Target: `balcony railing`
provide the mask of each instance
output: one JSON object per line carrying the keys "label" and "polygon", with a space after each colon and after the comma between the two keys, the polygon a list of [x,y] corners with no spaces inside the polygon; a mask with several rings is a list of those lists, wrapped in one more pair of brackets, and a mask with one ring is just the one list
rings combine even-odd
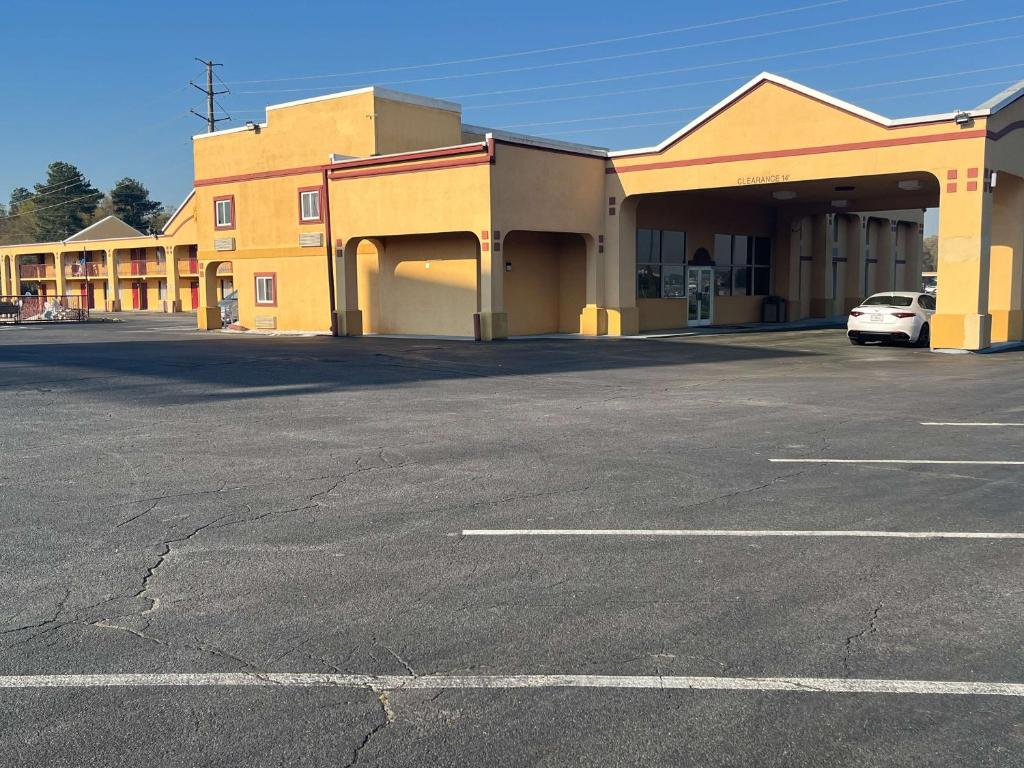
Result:
{"label": "balcony railing", "polygon": [[55,269],[53,265],[49,264],[23,264],[19,266],[19,274],[22,279],[51,279],[55,278]]}
{"label": "balcony railing", "polygon": [[177,267],[179,275],[198,275],[198,259],[179,259],[177,262]]}
{"label": "balcony railing", "polygon": [[133,260],[119,263],[117,271],[119,277],[128,277],[154,275],[161,276],[166,274],[166,262]]}
{"label": "balcony railing", "polygon": [[69,265],[65,265],[64,272],[65,276],[71,278],[100,277],[105,277],[107,274],[106,264],[101,262],[89,262],[85,264],[75,263]]}

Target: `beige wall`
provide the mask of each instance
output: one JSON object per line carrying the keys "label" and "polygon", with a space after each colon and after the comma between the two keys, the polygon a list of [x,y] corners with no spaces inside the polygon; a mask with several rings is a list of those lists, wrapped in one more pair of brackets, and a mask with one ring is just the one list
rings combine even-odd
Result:
{"label": "beige wall", "polygon": [[586,302],[586,250],[582,236],[540,232],[515,231],[507,234],[502,245],[504,262],[511,265],[511,271],[504,272],[504,296],[510,335],[523,335],[560,332],[577,334],[580,330],[580,315]]}
{"label": "beige wall", "polygon": [[378,266],[374,264],[372,249],[365,249],[360,261],[360,288],[367,288],[367,294],[360,293],[359,306],[364,315],[364,328],[379,333],[470,336],[474,333],[473,316],[477,309],[477,240],[468,233],[386,238]]}

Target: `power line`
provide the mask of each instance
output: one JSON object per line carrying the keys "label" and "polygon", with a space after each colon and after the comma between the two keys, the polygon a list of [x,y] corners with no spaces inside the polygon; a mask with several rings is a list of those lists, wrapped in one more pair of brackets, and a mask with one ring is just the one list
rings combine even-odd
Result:
{"label": "power line", "polygon": [[37,208],[34,208],[30,211],[16,213],[0,218],[0,220],[5,220],[39,212],[40,211],[47,210],[94,198],[94,195],[88,195],[82,197],[50,205]]}
{"label": "power line", "polygon": [[[787,73],[796,73],[819,69],[825,69],[896,58],[902,58],[998,42],[1014,39],[1024,38],[1024,33],[983,40],[915,50],[877,56],[810,66],[788,70]],[[601,116],[558,121],[516,124],[508,127],[524,128],[594,120],[611,119]],[[661,110],[647,113],[632,113],[632,115],[643,114],[656,114],[682,110]],[[728,78],[729,81],[739,80],[742,78]],[[704,84],[709,81],[704,81],[698,84]],[[687,85],[692,83],[680,84]]]}
{"label": "power line", "polygon": [[263,79],[230,81],[236,85],[298,81],[375,74],[476,63],[557,52],[680,33],[693,31],[779,16],[831,6],[846,4],[850,0],[829,0],[814,4],[741,17],[651,32],[565,45],[455,60],[348,72]]}
{"label": "power line", "polygon": [[[929,4],[822,22],[814,24],[756,33],[716,40],[695,42],[669,47],[552,63],[505,69],[407,80],[383,82],[379,85],[403,85],[435,81],[535,71],[584,64],[603,62],[712,46],[757,40],[791,33],[812,31],[834,26],[887,17],[961,3],[966,0],[941,0]],[[239,95],[253,95],[273,93],[307,92],[313,90],[322,90],[325,86],[287,89],[267,89],[252,91],[239,91]],[[516,89],[482,94],[468,94],[442,98],[467,98],[472,96],[519,92],[532,89]],[[568,86],[541,86],[536,89]],[[583,81],[571,85],[602,81]]]}
{"label": "power line", "polygon": [[[865,45],[902,40],[974,27],[1024,19],[1024,14],[907,33],[851,42],[716,63],[701,64],[692,66],[586,80],[479,93],[461,94],[441,97],[448,99],[463,99],[484,96],[512,94],[621,81],[718,68],[729,66],[762,62],[784,58],[858,47]],[[910,54],[903,52],[860,60],[856,63],[902,57]],[[952,44],[951,46],[925,50],[920,52],[928,52],[946,50],[978,44],[972,42]],[[1012,39],[1008,37],[995,40]],[[822,66],[834,66],[830,64]]]}

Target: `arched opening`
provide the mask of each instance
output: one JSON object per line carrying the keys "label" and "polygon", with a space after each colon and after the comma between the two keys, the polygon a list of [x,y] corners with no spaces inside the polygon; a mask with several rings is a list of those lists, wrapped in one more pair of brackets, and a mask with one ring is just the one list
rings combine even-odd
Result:
{"label": "arched opening", "polygon": [[473,234],[465,232],[377,237],[363,236],[349,238],[345,244],[343,256],[336,261],[336,308],[339,318],[339,333],[350,335],[361,333],[427,335],[469,337],[474,336],[474,315],[478,310],[479,242]]}
{"label": "arched opening", "polygon": [[[238,301],[225,301],[220,291],[221,286],[220,281],[224,266],[230,271],[231,262],[215,260],[198,264],[198,295],[194,297],[197,302],[197,325],[202,330],[214,330],[225,326],[225,319],[231,322],[232,310],[234,318],[238,320]],[[273,305],[276,306],[276,285],[272,284],[263,288],[266,294],[272,296]]]}

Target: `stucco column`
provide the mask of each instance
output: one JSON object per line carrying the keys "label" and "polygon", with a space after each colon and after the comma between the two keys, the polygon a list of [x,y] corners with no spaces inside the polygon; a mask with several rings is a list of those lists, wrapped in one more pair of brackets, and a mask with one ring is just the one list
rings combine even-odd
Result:
{"label": "stucco column", "polygon": [[10,276],[11,286],[11,294],[15,296],[21,296],[22,293],[21,284],[20,263],[18,255],[12,255],[10,262],[11,271]]}
{"label": "stucco column", "polygon": [[605,299],[607,303],[607,334],[615,336],[634,335],[639,332],[639,316],[636,300],[636,223],[637,198],[633,197],[620,200],[609,196],[609,205],[605,221],[606,268],[605,273]]}
{"label": "stucco column", "polygon": [[[335,251],[334,271],[335,313],[332,319],[332,329],[335,336],[355,336],[362,335],[362,314],[359,308],[358,285],[357,255],[360,238],[351,238]],[[375,243],[381,257],[383,257],[383,242]]]}
{"label": "stucco column", "polygon": [[830,245],[829,214],[811,216],[809,254],[811,261],[809,265],[811,274],[809,311],[811,317],[820,318],[828,317],[830,312],[832,259]]}
{"label": "stucco column", "polygon": [[197,310],[197,325],[200,330],[214,330],[222,327],[220,312],[217,295],[217,270],[219,262],[201,263],[199,265],[199,306]]}
{"label": "stucco column", "polygon": [[876,260],[873,278],[873,292],[879,292],[895,290],[894,272],[895,268],[896,232],[895,223],[888,219],[876,220],[876,227],[872,234],[872,255]]}
{"label": "stucco column", "polygon": [[1004,172],[998,172],[996,188],[992,192],[992,234],[988,308],[992,319],[991,342],[1017,341],[1024,339],[1024,300],[1024,201],[1024,179]]}
{"label": "stucco column", "polygon": [[937,312],[932,319],[931,336],[933,348],[946,348],[976,350],[990,347],[992,318],[988,311],[992,205],[992,196],[979,186],[970,192],[962,182],[958,184],[949,183],[941,192],[937,266],[940,286],[937,297]]}
{"label": "stucco column", "polygon": [[846,217],[845,247],[846,259],[845,292],[844,313],[848,311],[859,304],[864,296],[864,282],[866,250],[866,226],[867,222],[865,217],[857,215]]}
{"label": "stucco column", "polygon": [[584,236],[586,246],[586,304],[580,316],[580,331],[582,335],[593,336],[603,335],[608,332],[607,311],[604,305],[605,259],[605,237],[602,233],[598,235],[588,234]]}
{"label": "stucco column", "polygon": [[54,271],[56,283],[56,296],[63,297],[66,293],[66,287],[65,278],[63,272],[63,252],[56,251],[52,253],[54,265]]}
{"label": "stucco column", "polygon": [[10,269],[9,264],[9,256],[5,254],[0,254],[0,296],[10,295],[10,286],[9,288],[10,277],[9,273]]}
{"label": "stucco column", "polygon": [[508,320],[504,305],[504,259],[501,250],[501,230],[496,230],[492,233],[487,230],[482,230],[478,239],[480,269],[479,274],[479,310],[476,322],[480,341],[503,339],[508,338]]}
{"label": "stucco column", "polygon": [[166,271],[166,294],[165,311],[172,313],[182,312],[182,307],[180,296],[177,260],[181,246],[164,247]]}
{"label": "stucco column", "polygon": [[121,310],[121,305],[119,291],[118,268],[118,253],[117,249],[110,249],[105,252],[105,257],[107,274],[106,297],[106,303],[107,311],[112,312],[117,312]]}

